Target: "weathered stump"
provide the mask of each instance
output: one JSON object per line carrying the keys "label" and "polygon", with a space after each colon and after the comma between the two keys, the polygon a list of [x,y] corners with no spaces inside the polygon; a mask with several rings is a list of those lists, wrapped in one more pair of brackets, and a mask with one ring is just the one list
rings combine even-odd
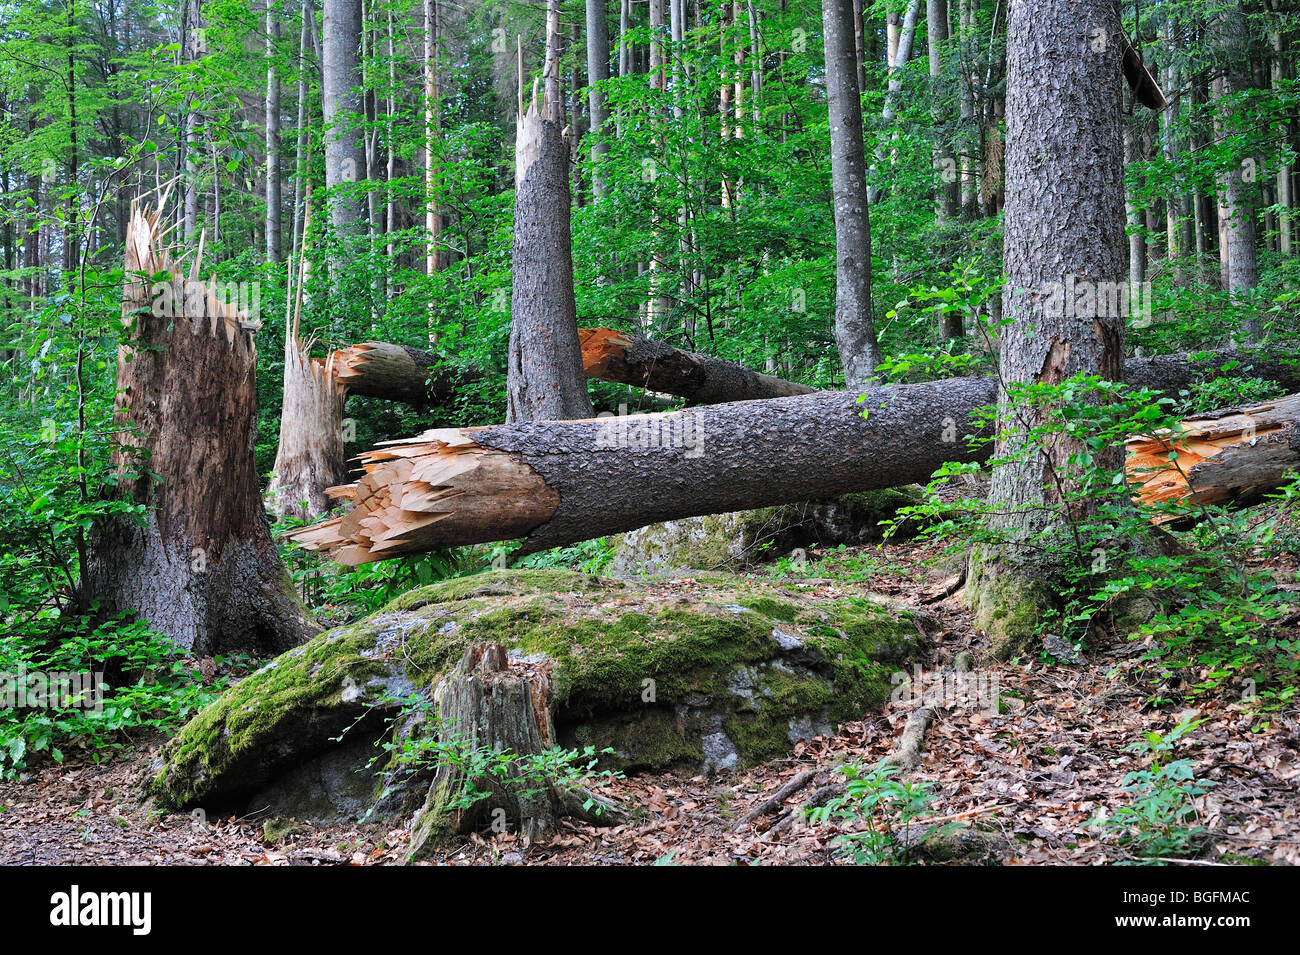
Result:
{"label": "weathered stump", "polygon": [[[440,742],[456,755],[442,760],[423,805],[412,820],[411,859],[419,859],[450,840],[483,829],[517,832],[525,845],[547,839],[563,816],[611,826],[626,820],[623,811],[585,789],[568,787],[523,770],[518,758],[511,759],[503,775],[478,772],[488,752],[520,757],[538,754],[555,747],[555,732],[550,710],[551,682],[548,666],[511,665],[505,646],[494,642],[471,643],[455,670],[434,690]],[[466,797],[470,788],[487,794],[471,802]]]}

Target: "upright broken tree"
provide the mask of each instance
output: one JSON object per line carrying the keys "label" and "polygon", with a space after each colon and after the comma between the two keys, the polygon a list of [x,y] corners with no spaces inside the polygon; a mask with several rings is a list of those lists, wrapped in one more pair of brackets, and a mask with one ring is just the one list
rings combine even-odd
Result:
{"label": "upright broken tree", "polygon": [[564,110],[559,91],[561,44],[559,1],[548,0],[544,104],[539,108],[535,84],[530,107],[525,112],[520,91],[516,141],[512,317],[507,377],[508,422],[590,417],[594,413],[587,391],[578,337],[571,248],[569,146],[563,127]]}
{"label": "upright broken tree", "polygon": [[197,282],[197,266],[188,282],[158,245],[159,215],[132,210],[125,242],[124,340],[118,351],[113,495],[145,508],[143,524],[126,517],[111,518],[94,538],[87,579],[103,613],[131,612],[196,656],[247,651],[261,654],[284,651],[317,631],[297,597],[271,535],[263,509],[253,452],[256,434],[254,324],[216,283]]}
{"label": "upright broken tree", "polygon": [[286,334],[279,438],[273,476],[267,491],[270,506],[276,515],[302,520],[313,519],[328,510],[332,503],[325,490],[329,487],[346,482],[348,478],[345,462],[344,407],[347,389],[332,358],[323,362],[310,359],[310,342],[302,342],[294,320],[287,325]]}

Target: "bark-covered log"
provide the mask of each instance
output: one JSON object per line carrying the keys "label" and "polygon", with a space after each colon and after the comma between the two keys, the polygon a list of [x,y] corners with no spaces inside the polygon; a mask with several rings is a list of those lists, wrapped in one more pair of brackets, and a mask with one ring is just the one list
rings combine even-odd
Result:
{"label": "bark-covered log", "polygon": [[[1248,500],[1285,483],[1287,474],[1300,468],[1300,395],[1294,394],[1269,402],[1218,410],[1183,420],[1180,432],[1130,438],[1127,444],[1126,474],[1139,499],[1150,506],[1159,503],[1207,504]],[[1160,520],[1174,519],[1177,513],[1161,515]]]}
{"label": "bark-covered log", "polygon": [[465,373],[454,373],[438,367],[439,357],[429,352],[391,343],[368,341],[347,346],[334,352],[328,360],[335,370],[338,379],[349,395],[358,395],[403,402],[417,406],[430,406],[446,403],[453,395],[457,385],[469,379]]}
{"label": "bark-covered log", "polygon": [[[412,860],[424,857],[448,839],[486,828],[516,832],[525,846],[548,837],[561,817],[575,817],[591,823],[615,825],[627,820],[621,809],[585,789],[567,787],[523,768],[518,759],[510,761],[502,775],[468,776],[465,766],[474,764],[473,753],[485,750],[525,757],[542,753],[557,745],[550,707],[552,691],[549,669],[523,663],[512,665],[505,646],[494,642],[475,642],[468,647],[454,671],[435,689],[440,744],[462,758],[442,760],[424,803],[412,821],[410,849]],[[473,798],[470,793],[484,793],[483,798]]]}
{"label": "bark-covered log", "polygon": [[814,388],[755,372],[740,365],[702,354],[678,349],[664,343],[634,336],[610,328],[582,328],[579,332],[584,369],[588,377],[646,388],[653,391],[684,397],[695,404],[709,404],[814,393]]}
{"label": "bark-covered log", "polygon": [[158,283],[154,278],[175,268],[156,241],[159,217],[133,209],[125,244],[124,340],[118,352],[114,495],[147,508],[143,527],[127,517],[108,520],[94,541],[87,571],[93,592],[105,612],[132,612],[197,656],[240,651],[279,652],[298,644],[315,631],[292,586],[265,519],[253,451],[256,434],[256,355],[252,327],[232,302],[222,301],[215,286],[176,276]]}
{"label": "bark-covered log", "polygon": [[[293,534],[302,547],[328,551],[340,563],[355,564],[447,546],[523,538],[526,553],[641,527],[658,521],[810,500],[928,480],[940,463],[984,457],[987,447],[970,448],[964,437],[973,411],[996,400],[993,378],[961,378],[875,389],[865,402],[845,391],[708,406],[674,413],[432,431],[362,454],[365,477],[357,484],[330,491],[354,502],[349,514]],[[1300,372],[1285,363],[1243,352],[1225,352],[1195,361],[1175,356],[1129,361],[1124,372],[1132,387],[1152,386],[1172,396],[1237,360],[1236,373],[1264,374],[1300,391]]]}

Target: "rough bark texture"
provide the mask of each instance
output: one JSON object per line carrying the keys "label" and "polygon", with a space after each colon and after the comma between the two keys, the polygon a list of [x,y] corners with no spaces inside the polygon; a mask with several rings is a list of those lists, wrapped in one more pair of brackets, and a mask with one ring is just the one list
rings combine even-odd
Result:
{"label": "rough bark texture", "polygon": [[1180,502],[1189,505],[1247,501],[1286,482],[1288,473],[1300,468],[1300,395],[1292,394],[1271,402],[1223,409],[1184,419],[1180,433],[1135,437],[1127,443],[1126,471],[1139,499],[1147,503]]}
{"label": "rough bark texture", "polygon": [[128,520],[110,521],[93,545],[88,577],[106,612],[132,611],[196,656],[247,650],[265,654],[282,651],[302,642],[316,630],[295,594],[270,533],[261,500],[253,453],[256,425],[255,350],[252,333],[231,305],[219,302],[214,291],[176,277],[156,287],[147,278],[172,269],[165,253],[154,247],[158,219],[134,209],[126,240],[127,283],[122,312],[126,338],[118,353],[116,423],[120,430],[114,458],[119,496],[149,508],[144,528]]}
{"label": "rough bark texture", "polygon": [[347,482],[343,428],[343,410],[346,393],[333,364],[310,360],[306,346],[296,338],[291,324],[286,335],[282,406],[275,472],[267,493],[273,511],[282,517],[313,519],[328,510],[333,503],[326,492],[327,487]]}
{"label": "rough bark texture", "polygon": [[[516,761],[505,776],[467,780],[463,767],[450,760],[441,763],[424,803],[412,822],[411,859],[423,859],[448,839],[484,829],[517,833],[524,846],[549,838],[560,818],[567,816],[598,824],[616,824],[627,821],[624,812],[599,798],[600,813],[582,808],[588,798],[597,799],[587,789],[570,790],[523,775]],[[556,738],[550,710],[551,682],[549,669],[511,663],[506,647],[497,642],[471,643],[455,670],[434,690],[442,742],[469,750],[479,747],[524,756],[537,754],[554,747]],[[488,794],[467,807],[461,805],[468,782],[475,791]]]}
{"label": "rough bark texture", "polygon": [[[334,492],[354,501],[351,513],[293,535],[301,546],[328,551],[340,562],[353,564],[448,546],[526,537],[525,550],[534,551],[641,527],[660,521],[831,497],[846,493],[927,481],[941,462],[986,457],[987,445],[971,450],[963,438],[973,410],[996,401],[996,382],[990,377],[884,387],[859,404],[856,393],[832,392],[719,405],[677,413],[467,429],[435,430],[361,455],[367,474],[358,484]],[[1127,381],[1174,395],[1230,361],[1242,361],[1239,373],[1267,376],[1300,390],[1300,372],[1278,361],[1246,353],[1226,352],[1196,363],[1180,355],[1127,362]]]}
{"label": "rough bark texture", "polygon": [[322,53],[322,100],[324,119],[328,129],[325,135],[325,171],[327,188],[330,192],[330,218],[334,229],[342,235],[356,231],[363,217],[363,204],[355,194],[347,194],[348,188],[363,176],[365,157],[361,139],[362,107],[360,95],[357,90],[362,84],[359,53],[361,30],[361,0],[325,0],[323,8]]}
{"label": "rough bark texture", "polygon": [[605,92],[597,86],[609,79],[610,46],[605,0],[586,0],[587,56],[587,74],[590,121],[590,131],[592,138],[592,193],[595,198],[601,198],[607,191],[606,177],[601,168],[601,162],[608,153],[608,143],[603,141],[608,115]]}
{"label": "rough bark texture", "polygon": [[559,122],[543,119],[535,101],[517,123],[512,319],[508,361],[508,421],[583,418],[594,413],[587,392],[577,331],[569,214],[570,200],[568,147]]}
{"label": "rough bark texture", "polygon": [[633,336],[608,328],[579,328],[579,336],[585,373],[589,377],[646,388],[650,390],[683,397],[696,404],[710,404],[813,393],[815,388],[758,373],[739,365],[702,354],[680,350],[664,343]]}
{"label": "rough bark texture", "polygon": [[395,344],[379,342],[363,342],[335,351],[328,360],[336,370],[339,382],[348,394],[398,401],[421,407],[443,404],[450,400],[458,383],[466,381],[464,373],[454,374],[438,367],[440,358],[429,352]]}
{"label": "rough bark texture", "polygon": [[[1101,295],[1078,299],[1072,308],[1055,308],[1053,291],[1086,281],[1098,288],[1116,288],[1127,277],[1121,115],[1123,42],[1118,14],[1111,0],[1012,0],[1008,10],[1006,202],[1004,224],[1004,316],[1011,321],[999,335],[1000,378],[1008,384],[1055,384],[1080,372],[1122,381],[1124,317]],[[1052,574],[1040,547],[1062,531],[1061,486],[1068,488],[1073,469],[1068,459],[1082,448],[1078,440],[1066,436],[1042,445],[1030,443],[1029,431],[1045,422],[1052,412],[1042,405],[1013,407],[1004,393],[999,396],[999,420],[1006,438],[998,441],[997,457],[1014,459],[994,469],[990,491],[995,525],[1008,539],[998,551],[973,557],[967,593],[980,628],[991,632],[997,652],[1010,652],[1025,634],[1004,632],[1003,621],[1020,620],[1051,600]],[[1113,449],[1113,460],[1098,460],[1099,466],[1120,466],[1120,449]]]}
{"label": "rough bark texture", "polygon": [[835,333],[847,387],[856,389],[871,380],[881,360],[871,309],[871,252],[861,105],[858,84],[851,0],[821,0],[825,44],[826,78],[830,129],[832,177],[837,259]]}

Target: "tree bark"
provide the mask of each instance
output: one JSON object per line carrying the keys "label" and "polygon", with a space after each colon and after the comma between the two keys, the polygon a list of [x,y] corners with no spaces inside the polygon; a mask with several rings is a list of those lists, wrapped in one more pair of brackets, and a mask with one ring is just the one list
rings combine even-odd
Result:
{"label": "tree bark", "polygon": [[608,328],[579,328],[584,370],[588,377],[645,388],[652,391],[683,397],[696,404],[711,404],[813,393],[815,388],[755,372],[742,366],[706,355],[678,349],[661,342],[636,337]]}
{"label": "tree bark", "polygon": [[116,495],[148,508],[143,526],[123,517],[108,521],[93,544],[88,578],[104,612],[132,611],[195,656],[249,651],[261,654],[281,652],[303,641],[316,630],[294,592],[264,515],[253,453],[256,431],[255,348],[249,322],[232,304],[219,301],[216,290],[178,276],[154,285],[149,278],[172,269],[165,253],[155,247],[159,218],[133,209],[125,250],[126,287],[122,314],[126,338],[118,353],[115,451]]}
{"label": "tree bark", "polygon": [[587,35],[586,39],[588,96],[590,116],[590,134],[592,138],[592,174],[591,178],[593,198],[599,199],[605,195],[608,187],[607,180],[602,164],[609,151],[608,143],[604,141],[608,116],[605,91],[599,86],[609,79],[610,48],[605,0],[586,0],[586,19]]}
{"label": "tree bark", "polygon": [[[881,387],[861,403],[854,392],[832,392],[717,405],[675,413],[430,431],[361,455],[367,474],[356,484],[331,492],[354,503],[347,515],[295,533],[293,539],[308,549],[325,550],[342,563],[355,564],[443,547],[524,538],[527,553],[675,519],[832,497],[848,493],[927,481],[941,463],[986,458],[988,444],[972,448],[965,438],[973,411],[997,401],[996,378],[986,377]],[[1227,351],[1197,360],[1181,355],[1132,360],[1124,365],[1130,384],[1175,395],[1234,361],[1239,373],[1268,378],[1300,391],[1300,371],[1281,359],[1254,352]]]}
{"label": "tree bark", "polygon": [[280,149],[281,125],[281,84],[276,62],[278,41],[280,34],[277,0],[267,0],[266,13],[266,43],[267,77],[265,106],[266,120],[266,134],[265,139],[267,163],[265,199],[266,203],[265,236],[267,262],[278,263],[281,258],[281,221],[282,215]]}
{"label": "tree bark", "polygon": [[[517,833],[524,847],[548,839],[563,816],[595,824],[614,825],[628,821],[625,812],[584,789],[568,789],[523,772],[518,760],[512,760],[504,776],[469,778],[457,760],[442,761],[423,805],[412,820],[411,859],[422,859],[451,839],[489,828]],[[510,661],[505,646],[492,642],[471,643],[455,670],[435,689],[441,742],[458,750],[482,749],[530,757],[555,747],[556,739],[550,709],[552,690],[549,671]],[[468,806],[463,804],[467,787],[487,794]],[[589,798],[599,803],[601,812],[583,808]]]}
{"label": "tree bark", "polygon": [[361,139],[362,109],[361,98],[357,90],[362,82],[359,53],[362,24],[360,0],[325,0],[322,48],[323,85],[322,100],[325,125],[325,169],[331,224],[341,239],[356,234],[364,220],[362,203],[353,190],[365,167],[365,157]]}
{"label": "tree bark", "polygon": [[593,413],[585,382],[578,338],[571,249],[569,149],[560,125],[563,113],[558,95],[558,68],[560,49],[558,0],[548,0],[548,45],[546,89],[557,98],[545,102],[545,119],[536,101],[518,119],[516,137],[515,215],[512,270],[513,276],[512,321],[508,360],[508,422],[588,417]]}
{"label": "tree bark", "polygon": [[[1123,140],[1121,127],[1122,33],[1118,12],[1111,0],[1012,0],[1008,10],[1006,202],[1004,224],[1004,316],[1011,321],[999,335],[999,376],[1004,385],[1056,384],[1080,372],[1122,381],[1125,315],[1103,306],[1106,296],[1096,295],[1072,308],[1054,308],[1052,291],[1079,281],[1119,286],[1125,279]],[[1013,652],[1025,635],[1007,626],[1006,595],[1029,616],[1047,611],[1058,572],[1043,555],[1048,542],[1066,534],[1063,497],[1076,481],[1070,458],[1083,450],[1081,439],[1063,434],[1050,442],[1034,440],[1032,430],[1046,423],[1055,410],[1042,405],[1016,407],[1005,394],[999,394],[997,457],[1005,462],[993,470],[990,492],[993,527],[1004,535],[1001,547],[973,556],[966,594],[980,628],[990,632],[997,654]],[[1097,465],[1119,470],[1121,454],[1118,448],[1098,455]]]}
{"label": "tree bark", "polygon": [[837,262],[835,335],[848,388],[864,388],[873,378],[881,358],[872,316],[870,227],[865,176],[865,160],[860,93],[858,89],[851,0],[822,0],[823,29],[825,38],[826,79],[830,128],[832,176]]}

